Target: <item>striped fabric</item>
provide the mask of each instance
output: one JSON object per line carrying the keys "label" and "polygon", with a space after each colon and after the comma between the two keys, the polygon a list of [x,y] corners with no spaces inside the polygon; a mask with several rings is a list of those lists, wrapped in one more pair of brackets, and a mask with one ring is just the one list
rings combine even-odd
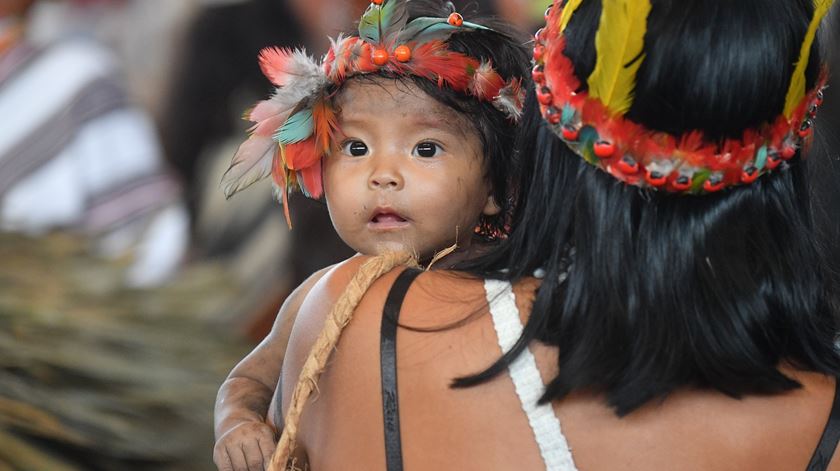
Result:
{"label": "striped fabric", "polygon": [[[145,285],[159,283],[175,270],[188,246],[188,217],[180,198],[180,186],[165,167],[153,125],[145,114],[130,104],[112,56],[95,42],[77,38],[39,49],[25,44],[18,45],[0,57],[0,175],[0,229],[35,234],[56,229],[72,229],[104,241],[102,249],[110,255],[136,254],[135,267],[148,267],[129,275],[131,285]],[[168,254],[169,260],[141,260],[147,254]]]}

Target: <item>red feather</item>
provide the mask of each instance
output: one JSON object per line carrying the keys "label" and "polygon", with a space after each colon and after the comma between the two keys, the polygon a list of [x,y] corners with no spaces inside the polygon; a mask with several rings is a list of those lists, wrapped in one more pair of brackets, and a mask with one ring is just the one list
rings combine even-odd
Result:
{"label": "red feather", "polygon": [[483,62],[477,68],[469,86],[469,90],[473,96],[481,100],[491,100],[499,96],[501,90],[505,85],[504,79],[494,70],[491,62]]}
{"label": "red feather", "polygon": [[320,159],[316,163],[299,171],[304,188],[310,197],[316,199],[320,198],[323,193],[322,178],[322,165]]}
{"label": "red feather", "polygon": [[374,50],[373,46],[367,43],[363,43],[355,65],[356,70],[360,73],[371,73],[376,71],[378,67],[373,63],[372,56]]}
{"label": "red feather", "polygon": [[544,71],[546,79],[546,83],[553,93],[562,96],[568,96],[580,87],[580,81],[575,77],[573,63],[564,55],[565,45],[565,39],[561,37],[556,40],[556,45],[549,48],[549,52],[550,56],[545,60]]}
{"label": "red feather", "polygon": [[314,137],[310,137],[304,141],[292,144],[288,144],[284,146],[285,161],[286,167],[292,170],[301,170],[313,165],[319,161],[321,157],[321,153],[317,151],[317,146]]}
{"label": "red feather", "polygon": [[447,50],[446,44],[441,41],[431,41],[412,48],[412,60],[405,66],[411,74],[419,76],[440,84],[444,84],[456,91],[463,92],[467,91],[472,74],[479,66],[479,62],[475,59],[465,55]]}
{"label": "red feather", "polygon": [[276,86],[283,86],[288,82],[287,67],[288,63],[293,53],[292,49],[273,47],[269,47],[261,50],[258,57],[260,66],[265,76]]}

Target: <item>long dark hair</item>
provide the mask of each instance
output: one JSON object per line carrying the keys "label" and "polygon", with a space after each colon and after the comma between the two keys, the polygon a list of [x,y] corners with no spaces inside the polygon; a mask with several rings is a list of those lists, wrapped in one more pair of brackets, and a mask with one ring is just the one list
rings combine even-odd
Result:
{"label": "long dark hair", "polygon": [[[560,399],[577,390],[602,395],[620,416],[683,387],[711,388],[737,398],[746,394],[773,394],[800,386],[777,369],[782,363],[831,375],[840,375],[840,357],[834,343],[838,329],[815,240],[802,155],[753,184],[706,196],[677,196],[631,188],[587,164],[538,123],[538,137],[522,151],[521,202],[514,214],[514,231],[497,252],[465,267],[471,274],[517,280],[542,267],[546,273],[523,334],[516,346],[485,372],[455,381],[455,387],[474,386],[500,373],[534,339],[558,346],[558,375],[548,383],[542,402]],[[732,137],[779,115],[813,8],[811,0],[654,0],[645,41],[646,56],[638,74],[634,103],[627,117],[646,126],[676,134],[700,128],[713,138]],[[573,60],[577,77],[588,77],[595,64],[594,39],[602,2],[594,0],[582,3],[566,30],[568,56]],[[821,56],[815,45],[807,72],[808,87],[815,85]]]}
{"label": "long dark hair", "polygon": [[[436,101],[454,110],[463,116],[465,125],[472,126],[481,140],[486,176],[492,187],[494,199],[502,210],[498,216],[481,216],[479,235],[495,240],[499,235],[507,232],[514,199],[511,181],[517,166],[517,141],[530,133],[529,129],[517,125],[504,113],[495,108],[492,104],[455,91],[424,78],[413,76],[392,76],[384,72],[379,75],[411,83]],[[459,52],[482,61],[490,61],[494,68],[505,81],[515,78],[523,79],[523,87],[527,87],[530,76],[530,56],[525,39],[508,25],[490,18],[470,17],[471,8],[461,12],[467,20],[489,27],[492,31],[481,30],[453,34],[447,42],[448,50]],[[437,0],[412,0],[409,4],[409,21],[419,17],[446,17],[455,10],[451,3]],[[355,80],[369,80],[376,76],[362,75]]]}

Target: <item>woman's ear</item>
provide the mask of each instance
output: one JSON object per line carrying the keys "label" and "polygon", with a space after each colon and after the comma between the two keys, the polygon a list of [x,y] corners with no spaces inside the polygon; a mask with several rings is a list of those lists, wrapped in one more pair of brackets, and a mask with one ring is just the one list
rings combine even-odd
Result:
{"label": "woman's ear", "polygon": [[482,212],[483,215],[488,216],[495,216],[501,212],[501,208],[496,201],[493,195],[489,194]]}

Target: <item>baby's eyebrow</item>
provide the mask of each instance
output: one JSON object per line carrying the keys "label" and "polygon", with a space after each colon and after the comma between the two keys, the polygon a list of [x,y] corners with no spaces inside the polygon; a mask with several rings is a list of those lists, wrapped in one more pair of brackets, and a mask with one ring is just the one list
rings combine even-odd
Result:
{"label": "baby's eyebrow", "polygon": [[459,122],[459,120],[453,120],[448,116],[440,114],[428,114],[430,115],[418,116],[413,119],[415,125],[426,128],[436,129],[452,135],[460,136],[464,136],[463,123]]}

